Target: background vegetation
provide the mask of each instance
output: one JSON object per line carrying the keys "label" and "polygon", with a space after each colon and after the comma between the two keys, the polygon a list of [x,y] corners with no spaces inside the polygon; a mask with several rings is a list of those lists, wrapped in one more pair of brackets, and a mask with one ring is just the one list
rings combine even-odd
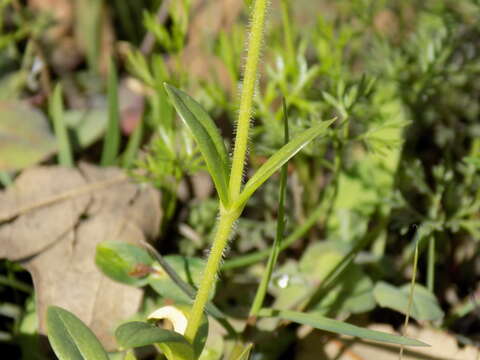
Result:
{"label": "background vegetation", "polygon": [[[475,0],[448,1],[374,0],[333,1],[275,0],[270,5],[254,105],[246,174],[247,179],[284,144],[284,118],[286,114],[291,139],[323,120],[337,118],[322,137],[310,143],[288,163],[285,204],[285,222],[279,246],[281,250],[268,287],[265,306],[290,311],[303,311],[345,321],[367,328],[403,332],[433,346],[419,351],[415,348],[404,355],[417,359],[420,353],[439,359],[477,359],[480,327],[478,309],[480,266],[478,254],[480,234],[480,90],[477,78],[480,72],[480,3]],[[181,304],[190,301],[151,258],[125,250],[127,265],[149,265],[121,275],[109,273],[101,259],[124,250],[99,242],[115,240],[137,241],[122,229],[121,236],[105,224],[119,224],[127,216],[183,279],[196,287],[214,233],[219,211],[211,179],[191,131],[179,120],[165,90],[164,81],[182,89],[203,106],[221,130],[222,138],[231,150],[244,60],[250,1],[154,0],[123,1],[5,0],[0,2],[0,182],[0,299],[0,345],[15,358],[38,359],[54,356],[38,350],[47,305],[56,304],[75,312],[73,302],[83,300],[70,285],[52,291],[52,283],[60,282],[79,269],[59,261],[59,253],[43,260],[73,230],[78,241],[89,220],[98,222],[97,243],[70,256],[97,265],[113,279],[138,286],[122,312],[111,315],[107,327],[95,324],[95,311],[78,315],[113,352],[112,328],[129,319],[141,320],[163,304]],[[396,349],[382,353],[380,348],[275,318],[262,318],[242,332],[276,236],[279,213],[280,175],[275,175],[251,197],[236,225],[212,301],[240,334],[244,345],[253,343],[251,359],[337,359],[398,357]],[[210,318],[209,338],[202,356],[212,360],[235,351],[236,339]],[[123,290],[107,291],[102,282],[95,298],[106,305]],[[47,201],[64,190],[69,192],[56,209]],[[154,358],[146,347],[136,358]],[[49,283],[46,278],[59,270],[61,277]],[[79,202],[86,192],[92,196],[87,205]],[[57,217],[74,208],[72,219]],[[403,329],[407,312],[412,324]],[[417,282],[411,298],[411,281]],[[72,224],[60,229],[58,223]]]}

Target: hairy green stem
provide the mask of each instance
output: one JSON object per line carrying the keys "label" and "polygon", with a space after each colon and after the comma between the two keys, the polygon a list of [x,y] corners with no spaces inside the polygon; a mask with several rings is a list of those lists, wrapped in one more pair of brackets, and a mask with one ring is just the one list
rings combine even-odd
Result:
{"label": "hairy green stem", "polygon": [[191,314],[186,331],[185,336],[192,344],[200,325],[204,310],[206,304],[216,280],[217,274],[223,255],[224,250],[228,242],[233,224],[240,214],[240,212],[225,212],[221,214],[215,236],[199,288],[192,309]]}
{"label": "hairy green stem", "polygon": [[264,30],[264,24],[268,0],[256,0],[252,16],[251,31],[248,46],[248,52],[240,102],[239,115],[237,123],[235,143],[229,185],[229,190],[230,198],[233,203],[239,194],[242,180],[246,156],[252,104],[257,75],[257,70],[261,49]]}
{"label": "hairy green stem", "polygon": [[210,294],[214,286],[224,251],[229,239],[233,225],[240,215],[244,205],[234,202],[240,193],[241,184],[247,147],[250,122],[250,117],[255,85],[257,76],[257,70],[263,38],[265,17],[268,0],[256,0],[252,16],[251,32],[248,45],[248,52],[242,90],[234,151],[230,176],[229,191],[231,206],[227,209],[221,208],[219,221],[212,246],[202,278],[201,283],[194,302],[185,335],[192,344],[200,325],[203,313]]}

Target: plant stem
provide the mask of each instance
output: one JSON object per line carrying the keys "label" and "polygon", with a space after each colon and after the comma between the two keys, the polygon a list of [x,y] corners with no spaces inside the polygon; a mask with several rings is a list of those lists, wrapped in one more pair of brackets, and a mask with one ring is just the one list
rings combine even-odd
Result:
{"label": "plant stem", "polygon": [[236,136],[229,185],[229,191],[232,204],[240,192],[241,183],[243,178],[243,172],[246,155],[250,122],[252,103],[257,76],[257,70],[262,43],[266,11],[268,0],[256,0],[252,17],[251,31],[249,39],[248,52],[243,83],[240,104],[239,115],[237,123]]}
{"label": "plant stem", "polygon": [[[413,302],[414,293],[414,289],[416,281],[417,265],[418,262],[419,244],[423,237],[422,228],[417,231],[417,237],[415,240],[415,249],[413,263],[413,270],[411,282],[408,302],[406,315],[402,333],[402,336],[404,336],[408,326],[410,317],[410,314]],[[399,353],[399,360],[403,359],[404,346],[401,345]]]}
{"label": "plant stem", "polygon": [[[250,122],[250,116],[257,75],[257,70],[264,30],[264,24],[268,0],[256,0],[252,16],[251,34],[249,39],[247,59],[240,103],[239,117],[237,123],[237,130],[231,170],[229,188],[230,204],[234,204],[240,192],[247,147]],[[215,282],[225,248],[229,239],[233,225],[240,215],[243,208],[243,204],[237,204],[227,209],[221,208],[219,221],[211,250],[203,275],[202,280],[193,305],[191,314],[185,334],[187,340],[193,343],[203,315],[204,309]]]}
{"label": "plant stem", "polygon": [[229,238],[233,224],[240,214],[238,210],[237,212],[225,212],[221,214],[213,243],[202,278],[192,309],[191,314],[185,334],[185,336],[192,344],[195,337],[201,321],[205,307],[212,289],[215,283],[217,274],[224,250]]}
{"label": "plant stem", "polygon": [[429,291],[434,292],[435,274],[435,251],[436,253],[435,246],[435,235],[432,234],[429,238],[428,258],[427,279],[427,287]]}

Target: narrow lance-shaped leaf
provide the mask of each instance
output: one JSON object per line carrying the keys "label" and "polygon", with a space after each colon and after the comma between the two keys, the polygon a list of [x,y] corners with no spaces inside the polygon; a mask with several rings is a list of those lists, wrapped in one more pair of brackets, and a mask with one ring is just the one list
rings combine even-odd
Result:
{"label": "narrow lance-shaped leaf", "polygon": [[207,167],[212,178],[220,198],[221,202],[225,205],[229,203],[227,187],[229,162],[227,152],[221,136],[216,126],[213,121],[202,107],[188,95],[180,90],[170,85],[165,84],[165,88],[175,108],[182,119],[191,131],[205,160]]}
{"label": "narrow lance-shaped leaf", "polygon": [[246,184],[244,188],[236,202],[239,205],[243,205],[261,185],[290,159],[305,146],[314,139],[322,134],[335,120],[335,119],[327,121],[321,122],[315,126],[301,133],[285,145],[274,154],[263,164]]}
{"label": "narrow lance-shaped leaf", "polygon": [[[269,257],[266,270],[263,275],[256,293],[250,312],[250,316],[256,316],[256,315],[263,305],[269,283],[281,249],[280,247],[284,236],[285,220],[285,199],[287,183],[287,169],[288,165],[287,162],[281,168],[278,210],[276,236]],[[283,104],[284,122],[284,143],[287,144],[289,140],[289,131],[287,109],[285,98],[282,99]]]}
{"label": "narrow lance-shaped leaf", "polygon": [[108,360],[108,356],[101,344],[94,334],[83,322],[70,312],[55,306],[50,306],[47,312],[47,325],[48,337],[54,351],[60,360]]}
{"label": "narrow lance-shaped leaf", "polygon": [[394,344],[412,346],[429,346],[429,345],[417,340],[401,336],[363,328],[340,321],[332,319],[313,313],[304,313],[286,310],[262,309],[258,315],[262,317],[277,317],[285,320],[289,320],[298,323],[311,326],[318,329],[339,334],[352,336],[375,341]]}

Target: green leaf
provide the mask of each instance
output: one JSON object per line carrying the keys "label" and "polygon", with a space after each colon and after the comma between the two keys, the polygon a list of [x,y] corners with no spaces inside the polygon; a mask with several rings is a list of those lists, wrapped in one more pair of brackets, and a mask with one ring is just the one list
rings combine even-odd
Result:
{"label": "green leaf", "polygon": [[[444,315],[434,294],[421,285],[415,283],[412,305],[410,311],[410,316],[417,320],[430,320],[430,321],[442,319]],[[374,288],[374,297],[380,306],[389,308],[400,312],[406,314],[408,306],[409,293],[410,289],[410,284],[407,284],[399,288],[384,282],[378,282]]]}
{"label": "green leaf", "polygon": [[115,333],[117,340],[122,347],[126,348],[139,347],[154,344],[160,348],[169,360],[193,360],[194,356],[193,347],[181,334],[157,327],[153,324],[142,322],[130,322],[120,326]]}
{"label": "green leaf", "polygon": [[314,139],[324,133],[326,130],[335,120],[335,119],[327,121],[321,122],[317,125],[301,133],[280,149],[274,154],[263,164],[246,184],[244,188],[236,202],[240,205],[244,204],[252,195],[264,182],[287,162],[291,158],[305,146]]}
{"label": "green leaf", "polygon": [[49,104],[49,112],[53,122],[54,129],[56,136],[59,150],[58,157],[58,161],[60,165],[68,167],[73,167],[73,159],[71,147],[64,116],[64,112],[62,96],[62,89],[60,84],[57,84],[54,90],[53,95]]}
{"label": "green leaf", "polygon": [[102,107],[79,110],[71,110],[65,111],[64,116],[65,122],[72,139],[72,144],[75,149],[83,149],[88,147],[101,138],[105,131],[108,121],[108,113],[106,107]]}
{"label": "green leaf", "polygon": [[286,320],[288,320],[302,324],[311,326],[318,329],[343,335],[347,335],[380,342],[402,345],[413,346],[429,346],[426,344],[414,339],[363,328],[340,321],[332,319],[313,313],[304,313],[286,310],[262,309],[258,315],[262,317],[277,317]]}
{"label": "green leaf", "polygon": [[50,306],[47,311],[47,325],[48,337],[54,351],[60,360],[108,360],[108,356],[101,344],[94,334],[83,322],[70,312],[55,306]]}
{"label": "green leaf", "polygon": [[118,83],[116,67],[112,60],[110,63],[108,78],[108,119],[107,130],[103,145],[101,161],[102,166],[109,166],[114,164],[119,151],[120,143],[120,117],[118,101]]}
{"label": "green leaf", "polygon": [[119,326],[115,332],[115,337],[120,345],[125,348],[132,348],[150,345],[157,343],[169,342],[170,343],[182,343],[189,345],[188,341],[180,334],[175,332],[160,328],[151,323],[141,322],[135,322],[126,323]]}
{"label": "green leaf", "polygon": [[216,126],[213,121],[201,106],[188,95],[180,90],[170,85],[165,84],[165,88],[175,108],[182,119],[191,131],[205,160],[207,167],[212,178],[220,198],[221,202],[225,205],[229,203],[227,183],[228,185],[229,158],[222,138]]}
{"label": "green leaf", "polygon": [[[280,183],[278,207],[278,211],[276,232],[276,236],[268,259],[267,266],[257,290],[250,312],[250,316],[255,316],[262,307],[272,275],[274,269],[281,249],[281,245],[284,236],[285,222],[285,201],[287,182],[287,162],[281,167]],[[284,122],[284,144],[288,143],[289,139],[289,131],[287,109],[284,97],[282,100],[283,104]]]}
{"label": "green leaf", "polygon": [[30,106],[26,103],[14,101],[0,101],[0,171],[13,171],[25,168],[40,162],[56,152],[57,148],[57,143],[55,138],[49,128],[47,120],[41,112]]}
{"label": "green leaf", "polygon": [[122,283],[138,286],[145,286],[148,282],[148,275],[153,269],[151,268],[154,261],[145,249],[128,243],[115,241],[107,241],[99,244],[96,249],[95,262],[102,272],[112,279]]}
{"label": "green leaf", "polygon": [[141,118],[135,129],[129,138],[126,149],[122,157],[122,164],[124,168],[130,168],[133,164],[138,152],[140,148],[143,135],[143,127],[144,129],[143,119]]}

